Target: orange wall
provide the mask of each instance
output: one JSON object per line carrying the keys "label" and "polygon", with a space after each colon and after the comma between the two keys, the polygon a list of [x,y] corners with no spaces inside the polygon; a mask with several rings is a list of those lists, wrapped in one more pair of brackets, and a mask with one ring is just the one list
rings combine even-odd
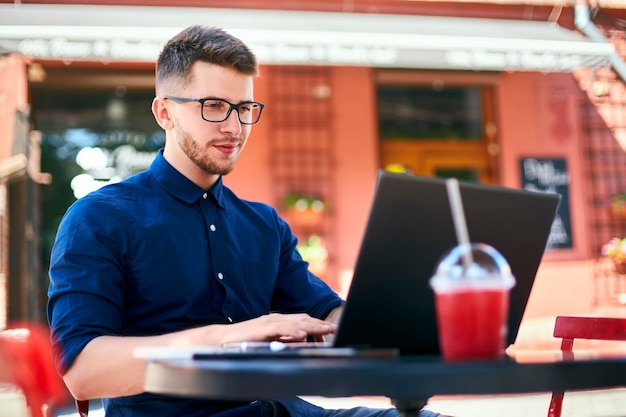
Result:
{"label": "orange wall", "polygon": [[520,157],[565,157],[570,178],[569,189],[570,211],[574,249],[547,251],[537,275],[525,317],[548,316],[558,314],[585,314],[592,310],[593,297],[592,274],[589,260],[590,254],[587,246],[588,232],[586,225],[589,214],[584,203],[584,182],[581,149],[581,122],[577,103],[582,99],[579,85],[571,74],[510,73],[504,75],[497,89],[499,124],[499,137],[501,145],[500,165],[502,185],[520,188],[521,180],[519,162]]}
{"label": "orange wall", "polygon": [[333,101],[336,113],[334,119],[336,135],[336,182],[337,196],[336,223],[338,239],[338,248],[337,259],[339,274],[334,285],[339,292],[345,295],[360,246],[370,206],[377,169],[379,165],[376,103],[373,70],[369,68],[356,68],[340,67],[333,70]]}

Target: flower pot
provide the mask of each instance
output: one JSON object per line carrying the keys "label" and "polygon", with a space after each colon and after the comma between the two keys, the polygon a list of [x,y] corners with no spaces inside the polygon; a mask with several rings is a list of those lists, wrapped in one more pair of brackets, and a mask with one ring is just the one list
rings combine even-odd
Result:
{"label": "flower pot", "polygon": [[626,204],[620,205],[615,204],[611,204],[609,207],[610,213],[611,216],[616,219],[626,219]]}
{"label": "flower pot", "polygon": [[622,193],[611,198],[609,205],[610,214],[613,218],[620,219],[626,219],[626,193]]}
{"label": "flower pot", "polygon": [[612,258],[613,262],[615,266],[615,269],[618,274],[626,274],[626,259],[618,259]]}
{"label": "flower pot", "polygon": [[319,226],[323,218],[323,212],[315,211],[308,208],[304,210],[292,209],[288,209],[285,214],[285,218],[287,222],[294,226],[298,227],[315,228]]}

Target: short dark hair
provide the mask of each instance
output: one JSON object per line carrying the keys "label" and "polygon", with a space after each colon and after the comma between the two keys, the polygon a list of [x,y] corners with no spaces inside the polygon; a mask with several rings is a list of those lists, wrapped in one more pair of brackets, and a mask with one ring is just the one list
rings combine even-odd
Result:
{"label": "short dark hair", "polygon": [[156,89],[158,95],[161,88],[167,85],[169,80],[175,78],[184,83],[190,82],[190,69],[196,61],[201,61],[232,69],[242,74],[254,76],[258,75],[258,64],[255,56],[249,48],[239,39],[219,28],[195,25],[186,28],[167,42],[158,58],[156,66]]}

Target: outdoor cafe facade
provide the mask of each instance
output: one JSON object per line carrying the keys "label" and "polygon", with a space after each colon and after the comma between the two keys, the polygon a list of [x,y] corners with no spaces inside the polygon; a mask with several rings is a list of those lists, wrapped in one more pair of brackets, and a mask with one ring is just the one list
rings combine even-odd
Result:
{"label": "outdoor cafe facade", "polygon": [[[339,2],[322,2],[328,11],[271,10],[272,2],[263,2],[265,10],[185,7],[179,2],[176,7],[9,4],[0,4],[0,118],[2,174],[2,271],[9,297],[26,300],[33,291],[43,295],[9,306],[9,316],[38,314],[45,289],[47,259],[44,253],[36,272],[28,269],[29,242],[11,222],[35,202],[41,210],[19,223],[39,225],[44,251],[67,205],[95,187],[117,180],[147,167],[164,138],[148,110],[154,93],[154,61],[164,42],[186,25],[200,24],[224,27],[250,45],[261,62],[261,76],[256,80],[255,99],[267,104],[261,123],[256,125],[239,165],[224,181],[243,198],[268,202],[279,208],[301,240],[301,249],[315,271],[341,293],[346,293],[365,224],[378,168],[435,176],[455,176],[462,179],[536,191],[561,193],[562,199],[526,313],[532,316],[587,313],[599,302],[620,304],[619,274],[601,258],[601,245],[614,236],[626,236],[626,220],[610,213],[609,198],[626,191],[626,98],[620,64],[624,33],[599,27],[595,38],[576,25],[589,9],[564,8],[555,19],[553,7],[535,8],[529,18],[524,8],[484,5],[458,13],[453,2],[384,9],[381,1],[377,13],[347,13],[330,6]],[[612,278],[612,290],[605,294],[598,282]],[[567,297],[553,298],[557,288],[567,288]],[[34,284],[23,284],[33,272],[39,276]],[[38,158],[41,151],[41,167],[26,166]],[[28,249],[21,256],[12,244]]]}

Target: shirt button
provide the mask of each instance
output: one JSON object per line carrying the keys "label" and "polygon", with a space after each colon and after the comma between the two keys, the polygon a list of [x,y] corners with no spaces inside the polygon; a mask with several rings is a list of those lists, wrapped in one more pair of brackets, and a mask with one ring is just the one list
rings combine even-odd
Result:
{"label": "shirt button", "polygon": [[228,316],[227,315],[227,319],[231,324],[233,322],[232,318]]}
{"label": "shirt button", "polygon": [[207,193],[204,193],[202,197],[203,199],[207,199],[208,195]]}
{"label": "shirt button", "polygon": [[224,277],[222,273],[220,271],[217,275],[218,279],[222,280]]}
{"label": "shirt button", "polygon": [[209,226],[209,227],[211,231],[214,231],[212,232],[216,231],[216,226],[212,224]]}

